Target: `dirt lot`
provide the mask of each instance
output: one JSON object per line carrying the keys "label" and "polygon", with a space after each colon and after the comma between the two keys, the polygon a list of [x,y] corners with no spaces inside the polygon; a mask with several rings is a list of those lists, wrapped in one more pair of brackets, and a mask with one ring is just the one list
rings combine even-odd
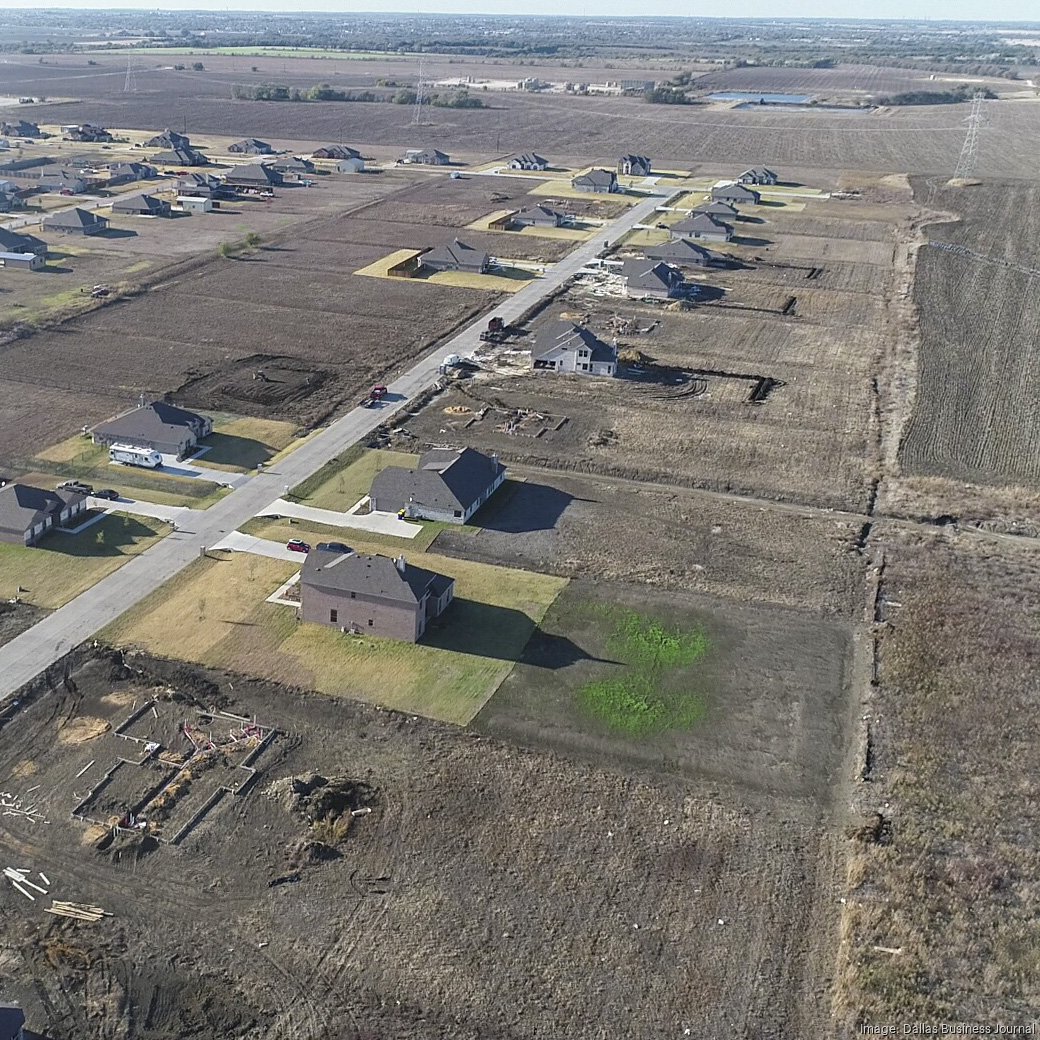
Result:
{"label": "dirt lot", "polygon": [[24,603],[5,603],[0,606],[0,645],[9,642],[47,615],[47,611]]}
{"label": "dirt lot", "polygon": [[[958,223],[938,223],[929,228],[929,243],[948,244],[971,252],[953,252],[926,245],[919,254],[914,299],[918,311],[921,335],[919,377],[913,414],[899,456],[909,474],[946,477],[970,483],[1040,486],[1040,427],[1022,417],[1032,414],[1039,391],[1036,356],[1039,342],[1040,302],[1035,291],[1036,245],[1040,224],[1040,195],[1030,187],[1010,184],[999,191],[970,188],[939,191],[931,205],[960,215]],[[929,186],[918,182],[916,190],[927,198],[931,193]]]}
{"label": "dirt lot", "polygon": [[[53,897],[98,903],[116,914],[97,926],[52,919],[7,885],[0,895],[8,925],[1,940],[14,996],[32,1010],[34,1023],[58,1036],[288,1037],[429,1037],[431,1030],[459,1037],[616,1036],[620,1019],[628,1037],[723,1032],[732,1036],[809,1034],[821,1030],[829,1015],[821,994],[821,959],[835,941],[836,907],[821,898],[833,882],[840,842],[817,822],[810,807],[786,802],[782,814],[730,806],[701,786],[663,776],[618,774],[361,705],[319,699],[234,675],[204,673],[134,657],[130,673],[111,660],[91,661],[11,718],[0,731],[4,787],[24,798],[28,787],[49,825],[3,816],[0,837],[5,861],[47,874]],[[76,772],[110,752],[112,734],[83,739],[158,694],[163,716],[191,717],[197,707],[227,709],[280,729],[248,794],[225,797],[181,843],[137,856],[122,838],[101,854],[88,846],[88,828],[68,815],[76,796],[90,787]],[[374,809],[339,834],[333,822],[354,807]],[[309,773],[332,781],[315,796]],[[536,969],[516,972],[518,958]]]}

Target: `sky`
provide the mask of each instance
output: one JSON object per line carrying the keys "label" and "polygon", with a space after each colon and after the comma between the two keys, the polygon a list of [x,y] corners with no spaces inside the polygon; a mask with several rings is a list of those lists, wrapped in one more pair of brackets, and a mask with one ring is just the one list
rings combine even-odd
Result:
{"label": "sky", "polygon": [[[707,5],[675,4],[673,0],[643,0],[635,9],[630,0],[404,0],[362,0],[354,4],[341,0],[300,0],[292,6],[295,10],[336,13],[373,12],[484,14],[533,15],[626,16],[683,15],[692,17],[716,14]],[[739,6],[739,18],[826,18],[863,16],[871,19],[910,19],[992,21],[1040,21],[1039,0],[989,0],[984,5],[976,0],[873,0],[861,9],[842,9],[829,0],[742,0]],[[286,0],[236,0],[208,4],[193,0],[161,0],[160,4],[128,0],[3,0],[3,6],[22,8],[102,8],[180,10],[288,11]]]}

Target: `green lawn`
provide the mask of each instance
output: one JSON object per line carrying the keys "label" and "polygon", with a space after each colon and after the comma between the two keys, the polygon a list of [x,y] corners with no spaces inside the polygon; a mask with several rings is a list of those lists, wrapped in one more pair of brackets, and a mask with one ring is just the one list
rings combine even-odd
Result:
{"label": "green lawn", "polygon": [[567,583],[564,579],[415,552],[411,558],[423,566],[456,577],[456,602],[433,624],[420,645],[362,636],[351,637],[324,626],[297,623],[294,608],[265,603],[265,598],[298,569],[297,563],[235,553],[229,559],[200,559],[105,630],[102,637],[117,645],[142,647],[153,653],[259,676],[337,696],[346,696],[458,724],[467,724],[509,673],[547,609]]}
{"label": "green lawn", "polygon": [[337,459],[332,460],[314,475],[292,490],[291,500],[313,507],[344,511],[350,508],[369,492],[373,478],[383,469],[392,465],[413,468],[418,461],[419,455],[399,452],[358,448],[345,453]]}
{"label": "green lawn", "polygon": [[296,425],[289,423],[262,419],[230,417],[215,423],[214,432],[202,442],[208,450],[198,459],[200,465],[209,468],[243,471],[255,470],[259,463],[267,464],[296,440]]}
{"label": "green lawn", "polygon": [[140,553],[168,532],[169,528],[159,520],[118,515],[110,515],[77,535],[57,533],[47,534],[35,548],[0,543],[0,599],[18,598],[42,608],[56,609],[91,587],[108,574],[117,569],[131,557]]}

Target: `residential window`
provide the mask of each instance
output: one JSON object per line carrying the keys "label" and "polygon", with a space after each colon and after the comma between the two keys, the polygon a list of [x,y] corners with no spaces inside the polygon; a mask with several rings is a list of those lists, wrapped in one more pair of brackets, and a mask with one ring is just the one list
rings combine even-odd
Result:
{"label": "residential window", "polygon": [[462,516],[462,511],[460,510],[455,510],[453,514],[455,518],[461,518]]}
{"label": "residential window", "polygon": [[352,599],[356,599],[356,592],[351,590],[350,594],[350,598]]}
{"label": "residential window", "polygon": [[369,619],[368,622],[368,626],[373,628],[374,624],[374,623],[373,619]]}
{"label": "residential window", "polygon": [[334,608],[330,610],[329,615],[329,619],[330,623],[334,624],[338,622],[338,610]]}
{"label": "residential window", "polygon": [[581,367],[583,371],[589,371],[590,367],[591,366],[587,363],[582,363]]}

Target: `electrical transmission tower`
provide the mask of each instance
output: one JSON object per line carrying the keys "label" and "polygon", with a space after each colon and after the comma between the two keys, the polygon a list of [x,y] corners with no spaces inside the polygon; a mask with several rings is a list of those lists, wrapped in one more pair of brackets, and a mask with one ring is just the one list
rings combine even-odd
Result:
{"label": "electrical transmission tower", "polygon": [[128,59],[123,91],[128,93],[135,92],[137,88],[135,75],[133,67],[133,56],[128,54]]}
{"label": "electrical transmission tower", "polygon": [[415,101],[412,122],[416,125],[422,125],[423,121],[423,109],[425,89],[424,68],[424,56],[420,55],[419,67]]}
{"label": "electrical transmission tower", "polygon": [[966,118],[967,132],[954,175],[954,179],[964,179],[969,177],[973,171],[977,157],[979,133],[983,122],[982,105],[985,98],[981,91],[977,91],[972,98],[969,114]]}

